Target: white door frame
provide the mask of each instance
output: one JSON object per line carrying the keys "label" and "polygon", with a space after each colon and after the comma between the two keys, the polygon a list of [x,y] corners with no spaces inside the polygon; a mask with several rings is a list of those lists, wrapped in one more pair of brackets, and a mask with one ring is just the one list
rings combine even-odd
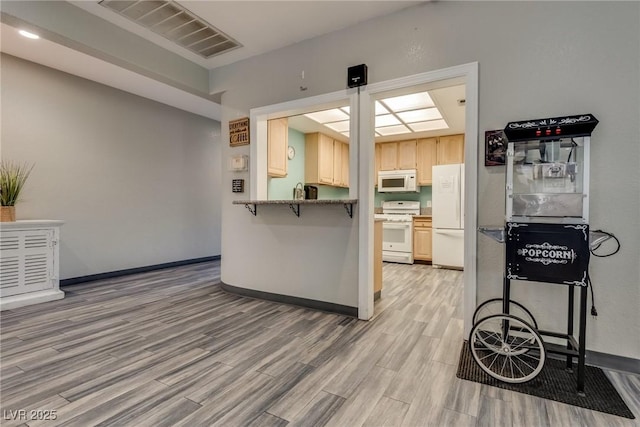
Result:
{"label": "white door frame", "polygon": [[[268,200],[267,187],[267,120],[275,118],[286,117],[315,111],[319,108],[330,108],[329,105],[339,102],[349,101],[352,118],[358,118],[357,91],[352,89],[343,90],[251,109],[250,114],[250,140],[255,142],[250,145],[250,180],[251,184],[250,191],[251,200]],[[351,119],[350,124],[350,166],[357,163],[357,149],[351,149],[358,147],[357,128],[357,120]],[[357,199],[358,168],[350,168],[349,182],[357,184],[349,186],[349,199]],[[261,145],[256,141],[264,141]]]}
{"label": "white door frame", "polygon": [[461,65],[372,84],[362,87],[358,101],[360,109],[359,122],[359,182],[359,250],[358,318],[369,319],[373,316],[373,245],[374,195],[372,190],[375,184],[374,169],[374,116],[372,108],[374,95],[388,91],[445,80],[460,78],[464,79],[466,104],[465,121],[465,183],[464,260],[464,333],[468,334],[472,325],[472,315],[476,307],[477,265],[477,190],[478,158],[478,62]]}

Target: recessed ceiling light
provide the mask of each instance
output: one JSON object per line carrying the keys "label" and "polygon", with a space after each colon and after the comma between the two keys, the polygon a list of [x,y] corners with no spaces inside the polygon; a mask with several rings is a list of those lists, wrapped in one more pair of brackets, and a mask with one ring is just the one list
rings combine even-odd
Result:
{"label": "recessed ceiling light", "polygon": [[325,123],[324,125],[336,131],[337,132],[341,132],[348,131],[349,129],[349,120],[337,122],[329,123]]}
{"label": "recessed ceiling light", "polygon": [[434,120],[422,122],[413,123],[409,124],[413,131],[417,132],[422,131],[426,131],[442,129],[448,129],[449,127],[444,119]]}
{"label": "recessed ceiling light", "polygon": [[30,39],[39,39],[40,37],[38,35],[25,30],[19,30],[19,34]]}
{"label": "recessed ceiling light", "polygon": [[418,93],[412,94],[389,98],[381,100],[384,104],[394,112],[410,110],[421,108],[435,107],[435,104],[427,92]]}
{"label": "recessed ceiling light", "polygon": [[383,136],[399,134],[409,133],[412,131],[403,125],[398,125],[394,126],[382,127],[376,128],[376,130],[379,134]]}
{"label": "recessed ceiling light", "polygon": [[376,128],[385,126],[398,125],[402,123],[396,118],[396,117],[391,114],[387,114],[385,115],[380,115],[375,117],[375,126]]}
{"label": "recessed ceiling light", "polygon": [[324,123],[340,121],[345,120],[349,120],[349,115],[343,111],[337,108],[334,109],[326,110],[305,114],[303,115],[317,122],[324,124]]}
{"label": "recessed ceiling light", "polygon": [[397,115],[400,119],[406,123],[410,123],[417,122],[440,119],[443,117],[437,108],[430,108],[428,109],[423,109],[408,111],[397,113]]}

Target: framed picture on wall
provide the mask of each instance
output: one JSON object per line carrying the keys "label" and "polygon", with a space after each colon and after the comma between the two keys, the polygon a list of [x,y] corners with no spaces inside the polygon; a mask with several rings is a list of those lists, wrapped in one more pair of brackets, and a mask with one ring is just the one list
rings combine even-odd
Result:
{"label": "framed picture on wall", "polygon": [[505,165],[506,161],[507,139],[502,130],[485,131],[485,166],[496,166]]}
{"label": "framed picture on wall", "polygon": [[246,145],[250,143],[249,134],[249,118],[245,117],[240,119],[229,121],[229,130],[230,146],[233,147],[237,146]]}

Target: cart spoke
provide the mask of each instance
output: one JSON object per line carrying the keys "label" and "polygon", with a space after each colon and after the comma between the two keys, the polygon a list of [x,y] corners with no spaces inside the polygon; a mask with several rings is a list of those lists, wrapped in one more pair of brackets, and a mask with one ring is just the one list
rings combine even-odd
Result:
{"label": "cart spoke", "polygon": [[505,356],[501,371],[500,373],[504,376],[503,373],[506,365],[510,358],[508,357],[510,356]]}
{"label": "cart spoke", "polygon": [[526,375],[518,365],[517,363],[514,363],[514,365],[518,370],[523,377],[527,376]]}
{"label": "cart spoke", "polygon": [[488,369],[492,369],[491,368],[495,362],[496,360],[500,355],[500,353],[496,353],[496,355],[489,366]]}
{"label": "cart spoke", "polygon": [[[527,339],[523,339],[521,343],[515,347],[512,348],[512,350],[516,350],[520,348],[527,343],[533,342],[533,338],[529,338]],[[525,348],[527,348],[526,346]]]}
{"label": "cart spoke", "polygon": [[513,368],[514,363],[512,359],[510,359],[510,364],[511,378],[515,378],[515,376]]}
{"label": "cart spoke", "polygon": [[530,365],[520,358],[521,357],[515,356],[519,361],[528,367],[533,371],[535,371],[535,368]]}
{"label": "cart spoke", "polygon": [[499,355],[499,353],[493,352],[490,353],[483,357],[478,360],[483,360],[495,354],[498,355]]}

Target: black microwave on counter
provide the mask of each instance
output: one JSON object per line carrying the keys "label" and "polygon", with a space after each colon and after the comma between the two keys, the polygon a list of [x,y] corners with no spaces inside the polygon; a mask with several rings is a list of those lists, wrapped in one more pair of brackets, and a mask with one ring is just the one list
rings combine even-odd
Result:
{"label": "black microwave on counter", "polygon": [[304,185],[304,189],[305,199],[308,200],[313,200],[318,199],[318,187],[316,186],[308,185]]}

